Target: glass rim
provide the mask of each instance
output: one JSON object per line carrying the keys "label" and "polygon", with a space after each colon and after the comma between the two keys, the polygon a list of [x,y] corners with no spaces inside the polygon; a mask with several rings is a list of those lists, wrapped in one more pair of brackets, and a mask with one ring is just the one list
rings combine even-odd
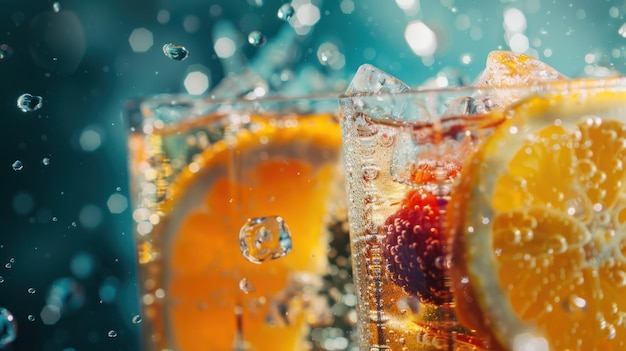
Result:
{"label": "glass rim", "polygon": [[136,100],[141,101],[141,104],[156,105],[174,101],[175,102],[201,104],[224,104],[222,105],[235,104],[264,103],[276,103],[292,101],[315,100],[324,100],[333,99],[337,100],[340,95],[340,92],[322,92],[316,93],[297,95],[269,95],[253,98],[244,97],[230,98],[218,98],[209,96],[195,95],[184,93],[162,93],[144,96],[128,100]]}
{"label": "glass rim", "polygon": [[583,77],[537,82],[529,84],[491,85],[478,85],[474,84],[461,86],[443,87],[423,87],[411,88],[407,90],[398,92],[383,91],[373,92],[357,92],[350,94],[342,94],[338,97],[340,101],[350,100],[356,97],[361,98],[374,98],[384,96],[392,96],[397,97],[417,95],[436,94],[442,94],[483,91],[487,92],[492,91],[502,92],[511,91],[527,91],[530,93],[568,91],[578,91],[622,87],[626,89],[626,75],[617,75],[619,76],[601,77]]}

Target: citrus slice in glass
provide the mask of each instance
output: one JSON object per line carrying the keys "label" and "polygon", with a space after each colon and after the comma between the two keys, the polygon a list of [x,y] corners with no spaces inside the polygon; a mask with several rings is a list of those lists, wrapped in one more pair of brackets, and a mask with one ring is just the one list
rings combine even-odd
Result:
{"label": "citrus slice in glass", "polygon": [[506,110],[507,118],[464,166],[458,186],[448,206],[448,225],[453,237],[451,277],[458,317],[465,326],[474,329],[496,349],[519,350],[626,350],[626,155],[626,92],[624,82],[614,79],[612,83],[623,87],[618,90],[583,81],[561,82],[558,90],[527,98]]}
{"label": "citrus slice in glass", "polygon": [[[286,117],[254,116],[243,127],[197,154],[167,188],[165,199],[159,206],[162,217],[152,233],[162,247],[163,272],[154,272],[162,277],[165,294],[163,306],[158,312],[163,330],[155,332],[173,341],[164,346],[187,351],[202,350],[292,350],[305,348],[305,309],[316,280],[325,270],[328,238],[323,225],[328,216],[330,198],[336,191],[335,184],[341,144],[339,126],[335,116],[319,115]],[[247,219],[280,216],[289,227],[293,241],[291,251],[276,259],[255,263],[245,258],[240,247],[239,231]],[[181,133],[179,128],[168,133]],[[202,125],[196,121],[193,128]]]}

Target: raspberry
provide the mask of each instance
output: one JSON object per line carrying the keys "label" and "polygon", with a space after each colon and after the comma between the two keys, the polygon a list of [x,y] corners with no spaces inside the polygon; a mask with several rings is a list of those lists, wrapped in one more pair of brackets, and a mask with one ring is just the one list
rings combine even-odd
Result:
{"label": "raspberry", "polygon": [[386,262],[389,273],[393,282],[402,287],[407,293],[419,296],[422,301],[439,304],[449,300],[449,291],[445,284],[445,277],[443,263],[443,239],[441,229],[441,216],[440,209],[445,203],[438,200],[433,194],[417,189],[408,193],[403,201],[400,209],[385,220],[386,235],[383,241],[383,245],[386,250]]}

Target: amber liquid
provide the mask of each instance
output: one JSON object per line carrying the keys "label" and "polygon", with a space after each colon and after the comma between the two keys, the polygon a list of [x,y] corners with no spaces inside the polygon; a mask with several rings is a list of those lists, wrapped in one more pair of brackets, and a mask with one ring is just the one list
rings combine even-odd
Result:
{"label": "amber liquid", "polygon": [[[285,133],[296,123],[319,123],[313,119],[330,120],[327,141],[302,140],[288,144],[273,144],[274,139],[262,139],[252,152],[228,146],[241,138],[239,133],[248,133],[255,128],[254,123],[245,123],[235,126],[223,116],[214,115],[174,126],[155,124],[145,125],[130,136],[131,164],[131,178],[135,195],[133,216],[138,257],[142,311],[143,349],[148,350],[295,350],[307,349],[323,350],[325,336],[315,331],[333,324],[334,320],[320,317],[328,314],[328,305],[320,304],[339,281],[346,283],[346,266],[329,243],[341,243],[340,235],[346,231],[340,156],[339,127],[334,116],[260,116],[277,128],[285,128]],[[259,265],[247,262],[239,252],[238,229],[248,218],[265,215],[284,215],[293,232],[294,250],[285,257]],[[180,267],[193,266],[184,260],[193,260],[196,247],[191,247],[188,253],[175,248],[181,235],[185,235],[186,217],[198,210],[198,206],[209,206],[202,211],[224,211],[225,231],[230,236],[219,240],[226,243],[225,249],[213,254],[224,256],[219,259],[209,259],[205,274],[180,271]],[[265,194],[266,189],[258,188],[259,180],[283,175],[286,184],[301,176],[299,168],[292,173],[293,163],[294,159],[308,171],[307,178],[297,180],[302,187],[255,197],[258,192]],[[206,155],[220,145],[224,146],[220,163],[210,164]],[[269,173],[259,170],[268,162],[275,165],[284,165]],[[344,265],[330,271],[329,258]],[[311,214],[302,223],[295,217],[301,213]],[[206,189],[223,194],[206,197]],[[298,201],[283,201],[284,195]],[[268,207],[281,213],[266,213]],[[181,285],[182,278],[189,280],[188,285]],[[250,286],[241,285],[244,277]],[[273,138],[284,134],[280,130]],[[318,227],[319,231],[307,230]],[[336,276],[343,272],[343,278]]]}
{"label": "amber liquid", "polygon": [[[392,279],[389,269],[390,252],[385,245],[385,220],[398,210],[406,194],[416,188],[436,196],[438,204],[445,204],[454,190],[457,173],[451,173],[448,165],[452,162],[460,165],[501,120],[491,115],[443,118],[437,122],[406,125],[376,122],[361,114],[345,117],[342,128],[346,152],[345,161],[351,199],[349,212],[355,282],[357,289],[360,341],[360,350],[365,351],[396,350],[411,351],[451,350],[458,351],[483,350],[484,346],[479,338],[457,322],[454,313],[454,302],[451,295],[436,302],[424,300],[414,293],[409,293]],[[439,269],[447,269],[447,238],[445,230],[442,234],[443,247]],[[445,207],[441,206],[439,222],[442,228],[445,221]],[[428,175],[420,175],[415,172],[426,169]],[[451,284],[444,280],[444,285],[448,290]]]}

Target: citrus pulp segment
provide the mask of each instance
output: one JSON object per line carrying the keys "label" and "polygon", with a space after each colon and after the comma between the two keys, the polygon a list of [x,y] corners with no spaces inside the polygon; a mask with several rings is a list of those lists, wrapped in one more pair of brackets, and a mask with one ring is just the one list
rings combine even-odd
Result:
{"label": "citrus pulp segment", "polygon": [[[305,308],[310,290],[315,283],[316,275],[323,273],[326,266],[327,240],[324,225],[336,175],[340,149],[339,124],[331,114],[292,117],[252,117],[249,124],[230,137],[217,141],[199,155],[175,177],[158,209],[163,215],[153,234],[169,249],[163,255],[164,266],[162,274],[167,294],[161,316],[171,333],[168,337],[182,350],[231,350],[238,342],[240,349],[273,350],[304,349],[305,314],[300,312]],[[240,251],[238,233],[247,218],[280,215],[288,224],[293,236],[293,250],[284,257],[259,264],[248,262]],[[240,283],[244,277],[249,285],[242,289]]]}
{"label": "citrus pulp segment", "polygon": [[601,89],[573,90],[532,97],[513,106],[507,113],[508,118],[467,162],[449,206],[448,226],[453,236],[451,277],[459,319],[467,326],[475,329],[496,349],[517,350],[532,346],[539,350],[626,350],[626,167],[626,92]]}

